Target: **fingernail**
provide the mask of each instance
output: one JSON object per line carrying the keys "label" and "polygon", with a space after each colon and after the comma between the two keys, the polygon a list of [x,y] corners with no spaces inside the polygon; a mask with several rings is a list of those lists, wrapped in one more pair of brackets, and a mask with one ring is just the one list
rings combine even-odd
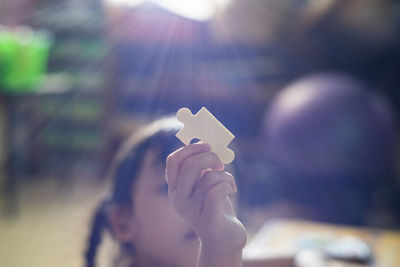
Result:
{"label": "fingernail", "polygon": [[203,142],[203,144],[206,150],[210,150],[211,148],[212,147],[208,144]]}
{"label": "fingernail", "polygon": [[199,144],[203,146],[205,150],[211,150],[211,146],[207,143],[204,143],[206,142],[199,140],[201,141],[199,141],[194,144]]}

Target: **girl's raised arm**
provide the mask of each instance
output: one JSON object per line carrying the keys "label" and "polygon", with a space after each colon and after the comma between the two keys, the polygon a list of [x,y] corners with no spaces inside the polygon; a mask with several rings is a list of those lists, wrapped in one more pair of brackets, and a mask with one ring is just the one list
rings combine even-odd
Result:
{"label": "girl's raised arm", "polygon": [[244,227],[236,217],[229,195],[236,193],[237,190],[234,178],[230,173],[224,171],[224,165],[220,160],[217,155],[210,151],[209,145],[201,142],[195,144],[191,144],[179,149],[168,156],[167,161],[166,176],[169,186],[169,190],[168,195],[176,211],[193,229],[200,238],[201,242],[201,246],[198,265],[200,267],[225,267],[237,267],[242,266],[242,249],[246,242],[246,233]]}

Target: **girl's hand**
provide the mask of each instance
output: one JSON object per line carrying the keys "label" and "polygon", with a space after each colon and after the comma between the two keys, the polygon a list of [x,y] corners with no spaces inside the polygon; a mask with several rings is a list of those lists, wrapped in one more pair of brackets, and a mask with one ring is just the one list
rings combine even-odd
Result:
{"label": "girl's hand", "polygon": [[243,226],[236,217],[229,195],[235,194],[237,190],[234,178],[230,173],[224,171],[224,165],[215,153],[211,152],[208,144],[202,143],[198,143],[185,146],[170,154],[167,159],[166,176],[169,186],[169,190],[168,194],[176,211],[193,229],[200,238],[202,243],[202,253],[209,253],[211,257],[217,257],[234,253],[240,253],[246,241],[246,233]]}

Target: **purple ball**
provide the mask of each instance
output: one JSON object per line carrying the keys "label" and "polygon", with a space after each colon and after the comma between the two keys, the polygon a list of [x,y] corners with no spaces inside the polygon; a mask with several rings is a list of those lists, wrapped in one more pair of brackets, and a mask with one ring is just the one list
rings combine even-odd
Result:
{"label": "purple ball", "polygon": [[395,143],[395,125],[392,108],[385,99],[352,77],[340,74],[331,73],[329,74],[318,74],[309,76],[292,83],[280,92],[269,108],[264,121],[264,130],[267,153],[273,163],[279,170],[304,177],[335,177],[340,176],[365,177],[371,177],[375,178],[388,173],[393,166]]}

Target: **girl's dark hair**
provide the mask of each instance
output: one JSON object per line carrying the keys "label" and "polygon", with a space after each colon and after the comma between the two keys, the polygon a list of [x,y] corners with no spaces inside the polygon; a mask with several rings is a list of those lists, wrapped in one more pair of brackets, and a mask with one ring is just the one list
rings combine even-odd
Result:
{"label": "girl's dark hair", "polygon": [[[98,247],[101,242],[101,238],[104,230],[110,230],[108,219],[108,211],[111,204],[131,207],[132,201],[132,194],[134,185],[145,155],[149,150],[154,149],[158,152],[158,160],[165,165],[166,157],[180,145],[180,141],[175,136],[176,132],[183,126],[176,119],[170,117],[158,120],[150,124],[134,134],[124,143],[115,158],[110,171],[109,176],[113,181],[112,193],[109,199],[104,200],[99,206],[93,216],[91,224],[92,226],[88,241],[85,255],[86,263],[86,267],[96,267],[96,256]],[[129,248],[129,244],[123,244],[124,247]]]}

